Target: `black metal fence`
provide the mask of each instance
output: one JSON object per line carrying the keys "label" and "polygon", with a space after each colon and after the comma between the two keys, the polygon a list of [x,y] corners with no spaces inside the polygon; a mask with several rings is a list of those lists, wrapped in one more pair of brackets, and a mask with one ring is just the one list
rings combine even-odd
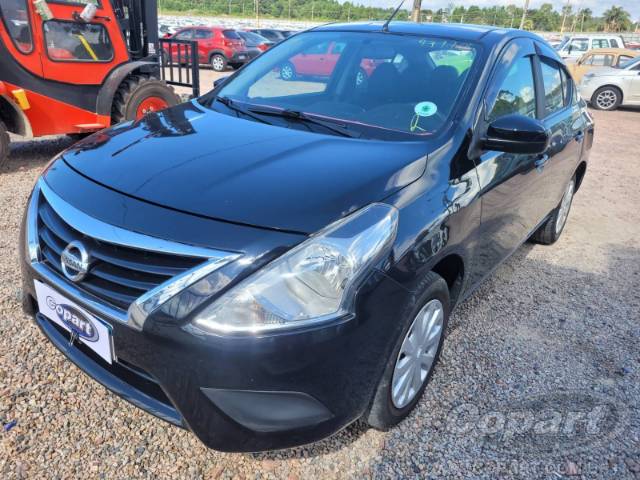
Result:
{"label": "black metal fence", "polygon": [[166,38],[159,41],[160,45],[161,77],[167,84],[175,86],[192,88],[194,98],[200,95],[199,63],[197,42],[189,40],[180,40],[172,38]]}

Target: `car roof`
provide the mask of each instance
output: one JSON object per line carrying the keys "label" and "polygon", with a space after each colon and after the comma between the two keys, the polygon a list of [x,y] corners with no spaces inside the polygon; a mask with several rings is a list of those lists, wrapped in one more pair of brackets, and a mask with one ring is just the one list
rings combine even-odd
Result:
{"label": "car roof", "polygon": [[[493,37],[497,41],[501,40],[507,37],[523,36],[541,40],[541,37],[526,31],[488,26],[481,25],[424,23],[394,21],[389,24],[388,31],[390,33],[422,35],[429,35],[447,37],[451,37],[462,40],[475,41],[489,37]],[[336,23],[319,26],[311,30],[315,31],[345,31],[368,32],[381,32],[385,22],[379,21],[372,22]]]}

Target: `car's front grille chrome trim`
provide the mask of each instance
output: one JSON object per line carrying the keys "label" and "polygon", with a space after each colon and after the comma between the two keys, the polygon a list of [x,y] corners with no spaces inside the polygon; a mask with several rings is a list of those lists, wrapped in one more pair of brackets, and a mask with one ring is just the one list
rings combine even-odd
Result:
{"label": "car's front grille chrome trim", "polygon": [[[180,292],[223,266],[239,258],[240,254],[195,246],[165,240],[155,237],[129,231],[101,221],[73,207],[56,194],[42,178],[36,184],[29,203],[27,217],[26,248],[28,259],[36,272],[64,294],[105,318],[126,324],[140,331],[146,320],[153,312]],[[170,255],[202,259],[202,263],[179,273],[139,296],[128,307],[128,311],[109,304],[97,295],[69,281],[48,264],[51,255],[45,242],[42,247],[39,229],[40,203],[44,199],[52,211],[64,222],[79,233],[97,241],[129,249],[134,249],[151,254]]]}

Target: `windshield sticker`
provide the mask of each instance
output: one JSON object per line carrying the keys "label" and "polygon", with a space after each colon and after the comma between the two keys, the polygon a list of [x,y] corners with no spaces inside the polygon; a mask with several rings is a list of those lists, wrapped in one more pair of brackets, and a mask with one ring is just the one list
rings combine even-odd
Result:
{"label": "windshield sticker", "polygon": [[413,117],[410,126],[410,131],[414,132],[417,130],[424,132],[426,130],[419,126],[420,119],[423,117],[429,117],[435,115],[437,111],[437,106],[433,102],[425,101],[417,104],[414,108],[415,115]]}
{"label": "windshield sticker", "polygon": [[434,115],[437,111],[437,106],[434,102],[426,101],[425,102],[421,102],[416,105],[414,109],[416,115],[420,117],[428,117]]}

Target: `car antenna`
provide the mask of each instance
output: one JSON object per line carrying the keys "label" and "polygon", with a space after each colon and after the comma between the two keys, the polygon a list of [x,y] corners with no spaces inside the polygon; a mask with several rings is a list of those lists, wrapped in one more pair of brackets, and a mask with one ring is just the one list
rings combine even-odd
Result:
{"label": "car antenna", "polygon": [[403,5],[405,0],[402,0],[401,2],[391,15],[386,21],[383,26],[382,29],[383,32],[388,32],[390,22],[394,19]]}

